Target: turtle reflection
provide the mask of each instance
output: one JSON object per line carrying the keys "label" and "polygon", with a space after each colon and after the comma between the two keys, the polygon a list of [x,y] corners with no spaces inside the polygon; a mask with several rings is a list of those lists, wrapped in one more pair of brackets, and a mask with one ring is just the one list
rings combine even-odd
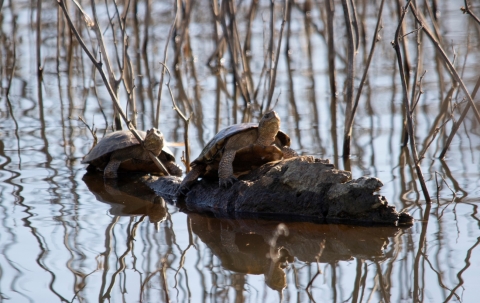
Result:
{"label": "turtle reflection", "polygon": [[313,262],[330,263],[357,258],[379,261],[386,258],[385,249],[389,243],[389,237],[393,237],[399,232],[399,228],[393,227],[370,227],[329,224],[318,224],[302,222],[283,223],[287,233],[279,233],[279,222],[254,219],[220,219],[198,214],[188,214],[192,224],[192,230],[210,249],[221,261],[224,268],[237,273],[264,275],[266,284],[274,290],[282,290],[286,285],[286,275],[284,269],[296,259],[301,262],[311,263]]}
{"label": "turtle reflection", "polygon": [[139,181],[141,178],[135,178],[136,174],[132,174],[131,178],[126,177],[121,179],[104,179],[101,175],[93,173],[88,173],[84,175],[83,180],[89,189],[95,196],[98,201],[107,203],[112,207],[109,211],[112,215],[119,216],[138,216],[145,215],[149,217],[150,222],[157,224],[165,220],[167,213],[165,202],[162,198],[158,196],[149,188]]}

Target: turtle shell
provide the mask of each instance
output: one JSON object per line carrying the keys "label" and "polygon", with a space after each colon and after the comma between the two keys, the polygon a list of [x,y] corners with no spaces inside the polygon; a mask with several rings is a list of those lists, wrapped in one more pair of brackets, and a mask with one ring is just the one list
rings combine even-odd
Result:
{"label": "turtle shell", "polygon": [[[228,126],[219,132],[210,140],[197,158],[191,164],[201,164],[199,163],[211,164],[214,162],[219,162],[225,145],[228,140],[229,139],[237,134],[258,128],[258,123],[244,123]],[[263,163],[269,162],[268,159],[270,153],[275,152],[279,149],[274,147],[276,146],[262,148],[258,147],[254,147],[253,141],[251,146],[246,146],[242,149],[238,150],[233,164],[235,169],[235,164],[246,161],[254,161],[253,158],[264,158]],[[290,146],[290,139],[288,135],[279,130],[277,133],[275,143],[279,147]],[[270,161],[278,160],[276,155]]]}
{"label": "turtle shell", "polygon": [[[113,152],[125,148],[137,145],[140,147],[140,144],[131,131],[127,130],[121,131],[116,131],[106,135],[84,158],[81,163],[86,164],[90,163],[95,160],[104,157],[108,158],[108,156]],[[164,141],[164,146],[162,150],[161,156],[165,156],[168,161],[175,161],[174,155],[168,147],[167,148]],[[146,136],[146,131],[137,131],[143,140]],[[105,161],[109,162],[107,159]]]}

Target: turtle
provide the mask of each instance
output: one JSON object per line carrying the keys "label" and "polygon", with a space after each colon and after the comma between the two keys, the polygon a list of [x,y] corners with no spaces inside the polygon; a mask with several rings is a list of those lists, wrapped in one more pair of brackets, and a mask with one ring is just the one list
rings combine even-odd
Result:
{"label": "turtle", "polygon": [[213,177],[219,177],[219,186],[228,187],[237,181],[236,175],[249,171],[266,163],[278,160],[291,158],[298,155],[294,150],[290,148],[290,140],[289,136],[280,130],[280,119],[277,113],[272,110],[263,115],[259,123],[244,123],[231,125],[217,133],[208,143],[197,158],[190,165],[192,170],[186,175],[179,188],[179,193],[183,194],[187,192],[189,187],[197,178],[202,177],[208,178]]}
{"label": "turtle", "polygon": [[117,178],[117,171],[139,171],[159,174],[163,173],[150,158],[148,150],[155,154],[171,175],[182,176],[182,170],[175,162],[175,157],[168,147],[164,146],[164,141],[163,134],[154,127],[146,132],[142,131],[137,131],[144,140],[144,149],[130,130],[115,131],[105,136],[82,160],[81,164],[89,164],[86,170],[91,171],[99,170],[104,172],[104,178]]}

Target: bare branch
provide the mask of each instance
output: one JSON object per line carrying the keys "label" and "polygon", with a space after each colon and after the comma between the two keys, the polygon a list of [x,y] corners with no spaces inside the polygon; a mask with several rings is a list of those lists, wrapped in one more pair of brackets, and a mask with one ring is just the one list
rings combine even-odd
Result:
{"label": "bare branch", "polygon": [[402,55],[400,49],[399,42],[399,38],[400,32],[405,15],[408,8],[411,4],[411,0],[409,0],[406,5],[403,11],[395,34],[395,38],[392,43],[394,48],[397,55],[397,60],[399,68],[401,80],[403,91],[403,102],[406,110],[407,118],[407,129],[410,139],[410,145],[414,162],[414,164],[422,189],[426,201],[429,205],[431,203],[431,199],[428,192],[420,165],[415,141],[413,119],[411,112],[407,86],[405,78],[405,73],[404,68],[402,62]]}
{"label": "bare branch", "polygon": [[[115,108],[118,112],[126,124],[128,128],[132,133],[140,144],[144,147],[144,143],[142,138],[132,124],[127,118],[125,113],[121,107],[116,95],[112,88],[102,67],[103,66],[101,62],[96,60],[92,53],[89,50],[79,33],[75,27],[67,10],[64,0],[57,0],[58,4],[62,9],[70,27],[80,45],[89,58],[92,62],[99,73],[112,100]],[[163,174],[170,175],[166,169],[161,162],[153,153],[149,152],[150,159],[165,173]]]}

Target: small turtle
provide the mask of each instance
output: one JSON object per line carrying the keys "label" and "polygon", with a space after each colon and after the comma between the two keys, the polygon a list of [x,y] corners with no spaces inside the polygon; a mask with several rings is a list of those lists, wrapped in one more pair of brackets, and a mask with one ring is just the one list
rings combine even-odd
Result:
{"label": "small turtle", "polygon": [[269,162],[279,160],[283,158],[290,158],[298,155],[295,151],[290,148],[290,138],[280,130],[280,119],[275,111],[270,111],[263,116],[259,123],[245,123],[232,125],[222,130],[214,136],[202,151],[200,155],[191,163],[192,170],[188,173],[180,185],[179,192],[184,193],[193,182],[199,177],[210,177],[219,175],[219,185],[227,187],[238,179],[233,175],[245,172]]}
{"label": "small turtle", "polygon": [[87,170],[91,171],[96,170],[104,171],[104,178],[117,178],[117,170],[130,171],[140,171],[159,174],[162,172],[150,158],[148,150],[158,157],[159,159],[171,175],[182,176],[182,171],[180,167],[176,165],[174,156],[168,147],[164,146],[164,141],[162,133],[153,127],[145,133],[144,131],[137,131],[144,140],[145,149],[140,145],[138,141],[129,130],[117,131],[111,133],[105,136],[84,158],[81,163],[88,164]]}

